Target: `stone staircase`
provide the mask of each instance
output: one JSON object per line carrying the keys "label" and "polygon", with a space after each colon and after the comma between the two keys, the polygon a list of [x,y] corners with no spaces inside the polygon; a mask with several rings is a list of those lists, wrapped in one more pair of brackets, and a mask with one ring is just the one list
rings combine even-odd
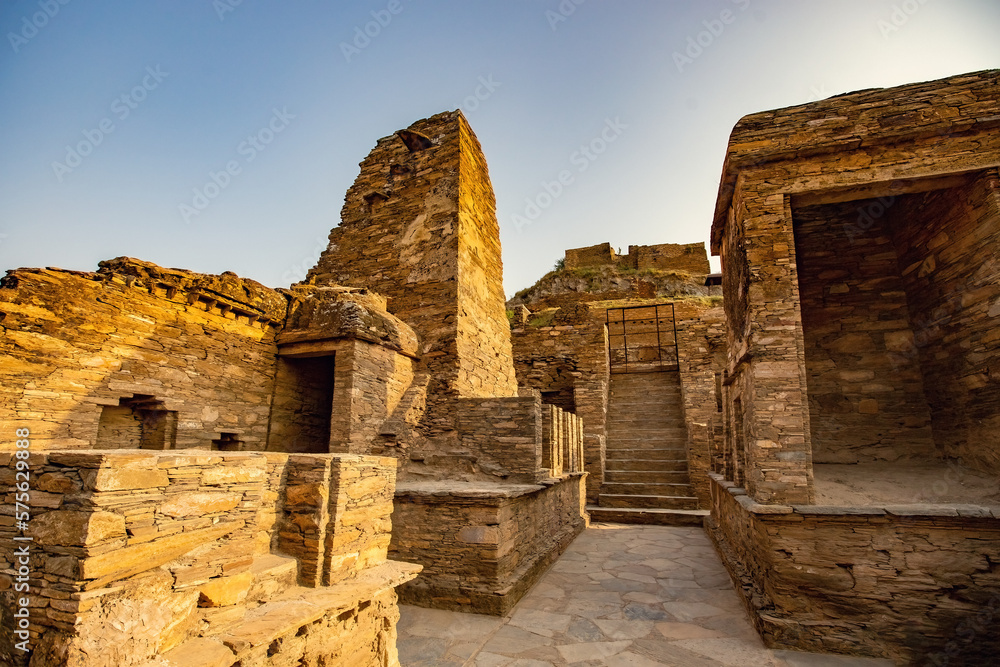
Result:
{"label": "stone staircase", "polygon": [[613,374],[608,409],[605,479],[600,492],[598,505],[587,507],[593,521],[671,525],[700,525],[709,511],[698,509],[698,500],[691,489],[687,465],[686,436],[678,370],[645,373]]}

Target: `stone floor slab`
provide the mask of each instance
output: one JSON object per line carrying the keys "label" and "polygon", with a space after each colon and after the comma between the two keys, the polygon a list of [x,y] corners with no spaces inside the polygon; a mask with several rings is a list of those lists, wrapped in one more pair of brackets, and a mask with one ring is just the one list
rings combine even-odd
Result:
{"label": "stone floor slab", "polygon": [[892,663],[879,660],[766,649],[751,624],[739,598],[706,533],[701,528],[636,525],[594,524],[579,537],[506,617],[483,616],[400,605],[401,619],[397,628],[401,667],[461,665],[466,667],[678,667],[885,667]]}

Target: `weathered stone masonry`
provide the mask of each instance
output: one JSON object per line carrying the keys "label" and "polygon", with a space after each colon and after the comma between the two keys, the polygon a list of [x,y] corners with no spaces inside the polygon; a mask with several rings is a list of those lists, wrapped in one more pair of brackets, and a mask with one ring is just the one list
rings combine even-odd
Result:
{"label": "weathered stone masonry", "polygon": [[[397,378],[381,411],[362,420],[380,427],[356,440],[363,448],[350,451],[397,456],[401,462],[396,508],[408,520],[396,523],[391,550],[394,557],[424,564],[425,575],[400,589],[402,598],[410,602],[504,614],[585,524],[581,503],[583,468],[580,437],[571,439],[559,471],[551,460],[553,433],[544,433],[539,396],[518,393],[502,289],[502,267],[494,197],[481,147],[461,112],[436,115],[382,140],[361,164],[361,173],[346,196],[341,225],[331,232],[329,246],[300,288],[313,289],[335,284],[373,289],[387,298],[386,309],[413,331],[419,343],[399,351],[413,363],[409,365],[400,356],[390,369],[383,364],[377,377]],[[496,558],[485,551],[462,552],[464,562],[482,574],[459,585],[439,564],[453,560],[440,555],[468,525],[460,508],[480,502],[487,513],[523,483],[536,485],[520,504],[525,507],[520,514],[502,512],[495,517],[503,553],[517,545],[527,550],[524,559]],[[561,528],[548,533],[527,531],[524,516],[551,511],[552,503],[570,510],[556,512]],[[413,503],[429,482],[437,491],[435,504]],[[420,547],[429,541],[437,546],[432,552]]]}
{"label": "weathered stone masonry", "polygon": [[[485,160],[475,136],[459,111],[435,116],[379,141],[345,200],[342,224],[307,282],[276,291],[230,274],[209,276],[124,258],[102,263],[98,273],[21,269],[9,273],[0,290],[1,426],[31,429],[31,505],[36,508],[38,576],[31,583],[33,664],[208,665],[395,664],[396,586],[412,602],[504,614],[585,525],[582,423],[576,415],[542,405],[539,394],[516,387],[502,293],[499,233]],[[13,657],[14,557],[6,537],[0,559],[0,652]],[[0,531],[15,535],[13,465],[0,474]],[[95,638],[137,623],[146,628],[93,662]],[[455,586],[455,574],[439,567],[449,547],[478,575]],[[498,538],[493,548],[464,548],[483,525]],[[429,480],[436,485],[433,504],[411,502]],[[386,560],[389,550],[395,558],[435,565],[410,586],[421,565]],[[400,517],[390,537],[394,488]]]}
{"label": "weathered stone masonry", "polygon": [[933,664],[980,664],[998,652],[1000,506],[912,504],[912,497],[877,506],[827,507],[812,506],[814,467],[827,463],[921,462],[945,470],[945,461],[999,476],[997,426],[1000,415],[1000,296],[998,167],[1000,163],[1000,72],[986,71],[892,89],[863,91],[802,106],[746,116],[734,129],[727,154],[712,233],[713,251],[722,256],[729,353],[724,386],[725,437],[712,486],[712,531],[765,641],[772,645],[865,654]]}
{"label": "weathered stone masonry", "polygon": [[285,317],[286,301],[282,294],[231,274],[212,276],[162,268],[135,260],[121,258],[103,263],[96,274],[53,269],[17,270],[4,277],[0,294],[3,363],[0,367],[0,427],[11,433],[20,424],[30,423],[34,448],[45,449],[116,447],[116,442],[97,442],[101,412],[135,396],[145,396],[176,416],[176,429],[160,448],[212,447],[212,442],[227,434],[254,450],[264,448],[276,355],[275,336]]}
{"label": "weathered stone masonry", "polygon": [[[677,334],[677,368],[682,414],[674,427],[686,431],[682,464],[686,474],[656,476],[651,470],[623,476],[629,479],[689,479],[695,503],[707,509],[709,503],[708,472],[722,405],[718,391],[721,382],[724,328],[721,309],[712,299],[713,290],[704,285],[709,266],[704,244],[629,246],[629,254],[618,256],[608,243],[566,251],[563,268],[553,271],[508,302],[518,384],[539,389],[543,402],[573,411],[584,421],[584,451],[589,511],[594,512],[607,476],[608,411],[610,387],[608,309],[671,302],[675,315],[670,335]],[[620,511],[609,520],[701,521],[697,515],[653,518]],[[640,461],[628,468],[657,467],[656,462]]]}
{"label": "weathered stone masonry", "polygon": [[[334,659],[346,664],[396,664],[394,624],[398,614],[393,587],[415,576],[420,567],[387,560],[395,460],[345,455],[308,456],[266,453],[242,453],[63,450],[31,454],[29,461],[35,477],[30,524],[30,655],[17,650],[10,615],[14,607],[11,573],[18,531],[11,520],[0,521],[3,597],[0,660],[7,664],[87,666],[296,665]],[[13,452],[3,452],[0,494],[14,506]]]}
{"label": "weathered stone masonry", "polygon": [[460,112],[435,115],[381,141],[361,165],[361,174],[346,195],[341,224],[331,232],[330,245],[305,280],[310,285],[336,284],[368,288],[389,298],[389,310],[413,328],[421,340],[419,353],[429,378],[427,416],[420,421],[420,432],[430,435],[453,431],[453,397],[517,396],[504,309],[498,223],[495,216],[495,201],[481,147]]}

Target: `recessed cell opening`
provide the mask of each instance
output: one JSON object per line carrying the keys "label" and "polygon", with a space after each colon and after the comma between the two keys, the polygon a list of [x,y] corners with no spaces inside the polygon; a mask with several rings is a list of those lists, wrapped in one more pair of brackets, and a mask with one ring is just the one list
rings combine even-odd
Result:
{"label": "recessed cell opening", "polygon": [[830,203],[792,206],[804,343],[812,455],[818,504],[877,504],[881,502],[998,502],[996,479],[1000,472],[1000,245],[997,178],[995,172],[966,176],[959,185],[895,195],[889,188],[880,196]]}
{"label": "recessed cell opening", "polygon": [[278,357],[268,442],[268,450],[296,453],[326,453],[330,451],[330,429],[334,384],[334,355],[310,357]]}
{"label": "recessed cell opening", "polygon": [[176,442],[177,412],[165,409],[163,402],[150,395],[138,395],[120,398],[118,406],[103,406],[99,419],[97,436],[95,446],[99,449],[148,449],[161,450],[174,448]]}

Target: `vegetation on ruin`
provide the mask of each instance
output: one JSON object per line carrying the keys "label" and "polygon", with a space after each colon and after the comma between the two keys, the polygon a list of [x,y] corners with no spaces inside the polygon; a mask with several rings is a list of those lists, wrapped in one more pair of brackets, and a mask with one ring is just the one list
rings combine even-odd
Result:
{"label": "vegetation on ruin", "polygon": [[510,305],[523,304],[527,305],[548,295],[572,292],[586,292],[594,294],[623,291],[622,279],[652,283],[657,298],[667,298],[671,299],[703,297],[707,299],[707,290],[701,283],[702,276],[696,276],[685,271],[650,268],[637,269],[610,265],[566,268],[563,260],[559,260],[554,269],[543,276],[532,286],[517,291],[509,301]]}
{"label": "vegetation on ruin", "polygon": [[533,314],[535,316],[527,322],[528,326],[535,327],[540,327],[551,326],[554,320],[556,314],[559,309],[557,308],[550,308]]}

